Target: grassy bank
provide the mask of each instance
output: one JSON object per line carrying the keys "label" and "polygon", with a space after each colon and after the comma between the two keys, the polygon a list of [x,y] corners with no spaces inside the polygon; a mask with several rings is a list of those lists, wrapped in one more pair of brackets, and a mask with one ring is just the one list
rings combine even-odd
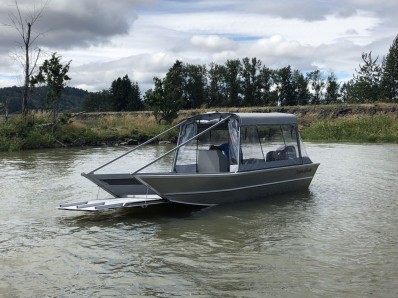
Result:
{"label": "grassy bank", "polygon": [[[33,113],[24,118],[20,116],[13,117],[6,123],[2,122],[0,125],[0,151],[13,151],[33,149],[63,147],[98,146],[128,144],[140,143],[158,134],[168,127],[164,125],[158,125],[153,117],[142,114],[133,114],[129,113],[121,114],[109,114],[97,117],[90,117],[86,119],[75,119],[63,116],[54,128],[51,124],[50,115],[41,113]],[[175,139],[176,133],[165,135],[164,140],[171,140]]]}
{"label": "grassy bank", "polygon": [[301,130],[302,137],[305,141],[328,142],[345,142],[368,143],[398,143],[398,121],[395,117],[384,115],[374,115],[372,116],[352,116],[332,121],[330,120],[321,120],[315,121],[308,126]]}
{"label": "grassy bank", "polygon": [[[94,146],[132,144],[143,142],[163,131],[169,127],[163,124],[158,125],[149,111],[140,113],[117,113],[83,114],[76,117],[65,115],[61,116],[58,125],[54,128],[50,123],[51,115],[44,113],[33,113],[24,118],[17,116],[11,118],[7,123],[0,121],[0,151],[14,151],[32,149],[61,147]],[[270,112],[274,111],[295,113],[298,117],[303,141],[330,142],[385,143],[398,143],[398,105],[357,105],[355,106],[329,106],[257,108],[228,109],[233,112]],[[181,119],[206,110],[182,111],[177,122]],[[163,140],[176,141],[176,131],[164,136]]]}

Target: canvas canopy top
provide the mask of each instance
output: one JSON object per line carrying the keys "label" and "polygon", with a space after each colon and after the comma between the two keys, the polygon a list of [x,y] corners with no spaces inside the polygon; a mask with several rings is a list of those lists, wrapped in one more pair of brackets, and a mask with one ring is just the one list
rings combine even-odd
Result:
{"label": "canvas canopy top", "polygon": [[228,117],[238,120],[239,126],[265,125],[287,125],[291,124],[293,125],[297,125],[297,118],[294,114],[274,112],[270,113],[239,113],[217,112],[209,112],[211,113],[202,114],[191,117],[185,120],[187,122],[196,121],[198,120],[204,124],[205,123],[212,124],[222,120]]}

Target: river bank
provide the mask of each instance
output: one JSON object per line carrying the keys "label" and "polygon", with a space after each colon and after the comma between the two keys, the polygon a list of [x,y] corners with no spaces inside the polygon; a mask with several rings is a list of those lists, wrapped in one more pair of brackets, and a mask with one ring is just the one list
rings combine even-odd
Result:
{"label": "river bank", "polygon": [[[62,147],[103,146],[134,145],[145,141],[171,126],[163,124],[158,124],[150,111],[141,112],[118,112],[65,114],[61,116],[59,123],[54,130],[50,124],[50,115],[45,113],[33,113],[24,119],[19,116],[11,117],[7,124],[3,119],[0,124],[0,151],[12,151],[32,149]],[[328,142],[387,143],[398,143],[398,104],[389,104],[378,104],[305,106],[238,108],[218,109],[223,111],[238,112],[277,112],[292,113],[298,116],[300,130],[304,141]],[[205,109],[199,110],[181,110],[174,124],[185,118],[195,114],[210,111]],[[169,132],[161,141],[176,142],[177,132]]]}

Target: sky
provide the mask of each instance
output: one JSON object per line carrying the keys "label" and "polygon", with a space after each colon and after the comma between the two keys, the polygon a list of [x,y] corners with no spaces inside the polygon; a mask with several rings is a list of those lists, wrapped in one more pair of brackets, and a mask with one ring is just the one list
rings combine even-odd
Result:
{"label": "sky", "polygon": [[[398,32],[398,0],[279,0],[218,0],[48,0],[17,0],[23,19],[27,19],[45,5],[41,18],[33,26],[33,36],[39,35],[34,46],[41,49],[41,62],[55,52],[62,57],[62,62],[66,63],[71,60],[69,74],[72,79],[67,85],[90,91],[99,91],[110,88],[112,81],[127,74],[132,81],[138,83],[142,93],[153,86],[153,77],[163,77],[177,59],[184,63],[206,65],[213,63],[222,64],[231,59],[256,58],[261,60],[263,65],[273,69],[289,66],[304,73],[318,69],[328,75],[332,72],[342,81],[350,79],[361,62],[361,53],[372,51],[372,57],[379,56],[379,62],[387,52]],[[0,0],[0,87],[19,86],[23,84],[23,68],[16,57],[21,54],[21,39],[17,31],[11,26],[10,15],[17,14],[14,0]]]}

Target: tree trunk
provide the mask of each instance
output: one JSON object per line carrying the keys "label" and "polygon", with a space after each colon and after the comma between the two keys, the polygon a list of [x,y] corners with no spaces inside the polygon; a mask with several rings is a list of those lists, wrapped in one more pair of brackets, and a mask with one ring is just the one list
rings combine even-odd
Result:
{"label": "tree trunk", "polygon": [[30,71],[29,50],[30,45],[31,27],[31,23],[29,22],[27,23],[28,27],[27,34],[25,42],[25,73],[24,90],[22,102],[22,113],[25,117],[27,115],[28,109],[27,105],[28,103],[30,92]]}

